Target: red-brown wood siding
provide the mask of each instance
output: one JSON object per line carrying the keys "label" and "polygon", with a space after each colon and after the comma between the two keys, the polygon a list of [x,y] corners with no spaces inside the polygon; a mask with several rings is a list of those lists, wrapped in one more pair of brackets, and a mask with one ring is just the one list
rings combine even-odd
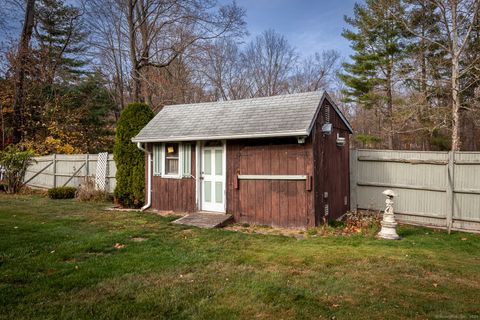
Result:
{"label": "red-brown wood siding", "polygon": [[237,175],[306,175],[311,177],[313,173],[311,144],[298,144],[297,139],[293,138],[284,139],[231,140],[227,141],[227,212],[234,215],[235,221],[239,222],[261,224],[286,227],[300,227],[313,226],[315,222],[313,210],[313,191],[307,191],[307,184],[305,180],[237,180]]}
{"label": "red-brown wood siding", "polygon": [[[317,225],[322,223],[325,217],[325,205],[328,205],[328,215],[327,220],[333,220],[338,218],[348,211],[350,198],[349,173],[349,131],[345,124],[331,106],[326,101],[320,111],[313,128],[311,136],[313,143],[313,148],[315,172],[314,184],[315,196],[315,209]],[[325,120],[325,108],[330,108],[330,121],[333,126],[333,132],[329,135],[324,135],[321,130]],[[346,139],[346,143],[342,148],[336,145],[337,133]],[[325,198],[325,193],[329,194]]]}
{"label": "red-brown wood siding", "polygon": [[[193,177],[177,179],[173,178],[163,178],[159,176],[153,176],[152,181],[152,204],[150,208],[163,211],[186,212],[193,212],[197,210],[196,201],[196,183]],[[192,160],[192,176],[196,176],[195,152],[196,152],[194,143],[192,143]]]}
{"label": "red-brown wood siding", "polygon": [[[332,107],[326,102],[320,111],[312,129],[312,133],[306,140],[305,144],[299,144],[296,138],[227,140],[226,169],[226,197],[227,213],[233,214],[236,222],[241,222],[286,227],[312,227],[320,224],[324,221],[325,205],[329,208],[328,220],[336,219],[348,211],[350,198],[349,193],[349,131]],[[168,179],[154,176],[152,182],[152,208],[159,210],[168,210],[182,212],[197,211],[196,198],[196,184],[194,178]],[[288,180],[237,180],[237,174],[250,175],[308,175],[310,184],[303,180],[296,181]],[[332,135],[325,135],[320,131],[325,120],[325,107],[330,109],[329,119],[333,126]],[[196,177],[195,144],[192,144],[192,175]],[[346,144],[342,148],[336,145],[337,133],[346,139]],[[329,197],[323,197],[326,191]]]}

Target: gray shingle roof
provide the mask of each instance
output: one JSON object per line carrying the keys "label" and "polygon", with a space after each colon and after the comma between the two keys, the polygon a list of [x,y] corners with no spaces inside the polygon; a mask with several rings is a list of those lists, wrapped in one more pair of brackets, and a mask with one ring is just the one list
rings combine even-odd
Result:
{"label": "gray shingle roof", "polygon": [[319,106],[325,94],[317,91],[304,93],[249,99],[202,103],[165,106],[131,141],[138,142],[180,141],[266,137],[295,136],[308,136]]}

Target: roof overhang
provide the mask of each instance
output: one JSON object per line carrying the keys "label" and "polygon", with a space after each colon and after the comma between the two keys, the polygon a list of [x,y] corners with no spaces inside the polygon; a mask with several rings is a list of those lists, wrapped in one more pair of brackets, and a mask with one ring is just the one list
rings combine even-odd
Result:
{"label": "roof overhang", "polygon": [[197,141],[220,140],[246,139],[257,138],[265,138],[288,137],[308,137],[310,133],[303,131],[296,131],[292,132],[279,132],[251,134],[242,135],[216,136],[190,136],[168,137],[162,138],[142,139],[138,139],[132,138],[132,142],[136,143],[139,142],[147,143],[150,142],[164,142]]}
{"label": "roof overhang", "polygon": [[334,109],[335,111],[349,130],[350,134],[353,134],[353,129],[351,125],[344,115],[340,110],[334,101],[325,90],[324,95],[325,99],[327,99]]}
{"label": "roof overhang", "polygon": [[309,135],[314,125],[322,106],[323,105],[325,100],[326,100],[330,103],[337,114],[345,125],[349,131],[350,134],[353,134],[353,130],[349,122],[344,115],[340,110],[333,100],[328,94],[325,90],[318,105],[314,118],[312,120],[308,129],[308,135]]}

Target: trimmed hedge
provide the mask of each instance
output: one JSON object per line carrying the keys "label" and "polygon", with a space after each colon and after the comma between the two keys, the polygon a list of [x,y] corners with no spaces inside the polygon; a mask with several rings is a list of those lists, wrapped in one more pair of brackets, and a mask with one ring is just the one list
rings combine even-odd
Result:
{"label": "trimmed hedge", "polygon": [[136,145],[131,140],[154,116],[153,112],[147,104],[141,103],[131,103],[123,110],[117,123],[116,134],[116,139],[114,149],[114,158],[117,170],[116,175],[116,187],[114,193],[116,202],[126,207],[138,208],[143,205],[145,197],[145,165],[144,152],[138,149]]}
{"label": "trimmed hedge", "polygon": [[50,189],[49,189],[47,193],[49,198],[54,199],[70,199],[75,198],[76,190],[76,188],[72,187],[58,187]]}

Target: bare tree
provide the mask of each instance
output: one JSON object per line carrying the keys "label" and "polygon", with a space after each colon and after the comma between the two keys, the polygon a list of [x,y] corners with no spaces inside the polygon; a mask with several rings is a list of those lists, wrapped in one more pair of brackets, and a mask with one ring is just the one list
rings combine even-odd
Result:
{"label": "bare tree", "polygon": [[147,68],[166,68],[181,54],[185,52],[189,47],[196,43],[213,39],[229,34],[242,33],[244,24],[244,11],[234,3],[220,7],[215,11],[215,2],[210,1],[192,0],[187,1],[177,0],[160,1],[156,0],[128,0],[127,11],[131,72],[133,84],[133,100],[148,100],[149,93],[145,99],[142,89],[142,79]]}
{"label": "bare tree", "polygon": [[90,26],[95,36],[91,40],[98,53],[109,51],[109,60],[114,62],[116,75],[119,85],[124,85],[124,81],[120,80],[127,72],[131,81],[131,100],[138,101],[145,101],[153,105],[153,93],[150,76],[156,73],[148,70],[157,69],[165,69],[195,45],[200,45],[217,38],[232,35],[240,35],[244,33],[244,18],[245,12],[234,3],[221,6],[217,6],[216,1],[194,0],[94,0],[83,2],[90,15],[97,18],[109,15],[109,10],[113,11],[113,17],[94,22]]}
{"label": "bare tree", "polygon": [[339,62],[340,56],[339,52],[332,50],[326,50],[321,53],[317,53],[304,59],[298,67],[297,65],[295,75],[291,78],[290,91],[293,92],[301,92],[322,90],[326,90],[330,89],[336,80],[335,77],[340,68]]}
{"label": "bare tree", "polygon": [[204,48],[203,52],[197,64],[201,66],[200,70],[201,76],[205,78],[207,83],[207,90],[211,90],[213,94],[213,98],[216,100],[220,99],[225,100],[246,98],[250,96],[250,91],[252,83],[248,74],[247,66],[242,59],[242,54],[240,49],[234,41],[229,39],[220,39]]}
{"label": "bare tree", "polygon": [[248,46],[243,56],[243,61],[248,67],[248,73],[254,83],[251,92],[251,96],[271,96],[288,92],[288,80],[291,75],[293,69],[298,58],[296,51],[283,36],[277,33],[273,30],[267,30],[253,40]]}
{"label": "bare tree", "polygon": [[122,2],[115,0],[83,0],[83,6],[87,19],[84,20],[89,34],[90,53],[93,61],[109,79],[109,85],[112,96],[116,100],[117,109],[115,113],[117,120],[126,103],[126,96],[129,90],[128,83],[129,76],[128,34],[125,25],[126,17]]}
{"label": "bare tree", "polygon": [[[460,136],[461,120],[460,116],[461,104],[461,77],[472,70],[475,64],[462,65],[462,59],[467,45],[477,22],[477,18],[480,13],[480,0],[427,0],[436,7],[435,11],[439,13],[440,38],[431,38],[423,35],[412,28],[408,23],[410,17],[398,17],[403,23],[408,31],[422,40],[436,44],[446,52],[450,63],[450,79],[449,79],[451,94],[452,134],[452,151],[459,151],[461,148],[461,141]],[[412,7],[424,5],[422,0],[413,1],[411,5]]]}

